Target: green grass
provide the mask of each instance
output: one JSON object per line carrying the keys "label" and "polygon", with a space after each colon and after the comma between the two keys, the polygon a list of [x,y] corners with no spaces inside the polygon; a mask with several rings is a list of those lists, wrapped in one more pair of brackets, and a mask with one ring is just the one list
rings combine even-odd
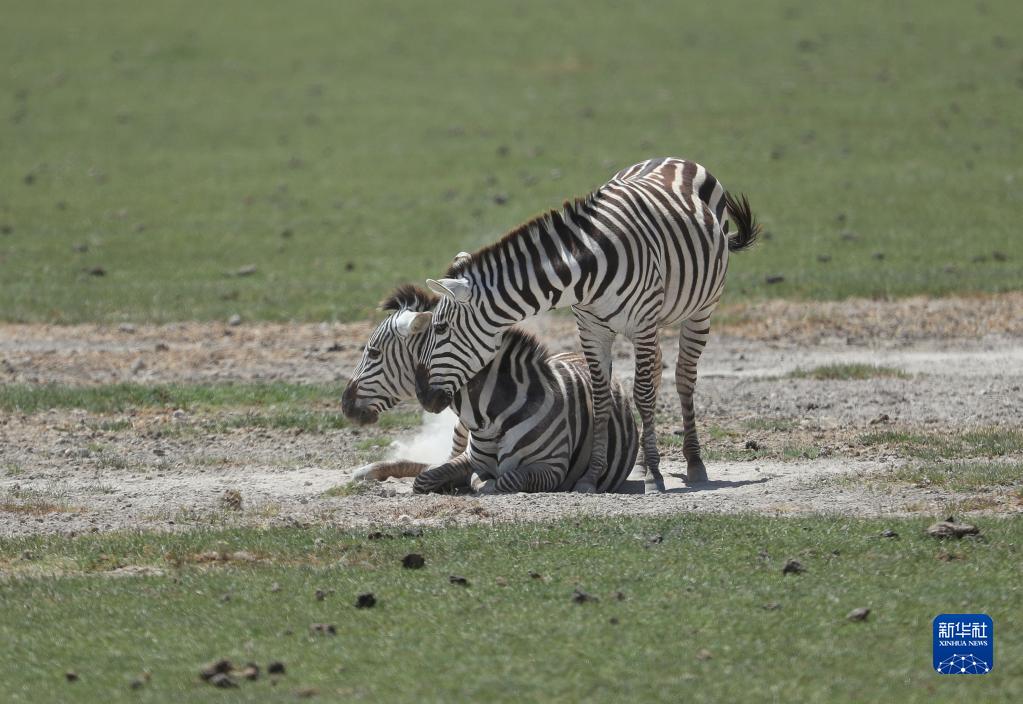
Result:
{"label": "green grass", "polygon": [[995,487],[1017,486],[1023,489],[1023,462],[994,462],[954,461],[956,462],[916,464],[898,468],[884,475],[886,480],[906,482],[918,485],[938,487],[958,492],[975,491]]}
{"label": "green grass", "polygon": [[441,273],[457,251],[481,246],[531,215],[600,184],[618,168],[654,155],[684,155],[706,164],[733,191],[745,191],[771,236],[731,264],[726,302],[777,296],[825,298],[1018,289],[1023,273],[1016,237],[1023,147],[1015,131],[1023,103],[1023,70],[1012,29],[1023,23],[1023,5],[1005,0],[966,5],[951,0],[820,5],[729,0],[713,3],[570,3],[553,8],[538,0],[483,7],[476,3],[309,2],[300,9],[266,0],[165,5],[117,0],[75,5],[50,0],[7,0],[0,29],[0,144],[0,317],[17,321],[163,321],[175,319],[362,319],[394,283]]}
{"label": "green grass", "polygon": [[898,369],[878,365],[857,363],[849,363],[845,364],[832,364],[819,366],[808,370],[796,369],[786,375],[787,378],[807,378],[817,380],[862,380],[874,378],[910,378],[907,373]]}
{"label": "green grass", "polygon": [[[1016,586],[1023,519],[983,520],[983,537],[945,544],[923,536],[929,519],[768,518],[755,516],[687,516],[655,519],[590,519],[543,525],[503,525],[429,531],[423,536],[373,539],[328,528],[212,531],[169,535],[118,534],[69,540],[49,537],[0,541],[0,565],[9,576],[0,592],[0,638],[10,649],[0,666],[6,701],[128,702],[294,701],[297,691],[312,686],[324,701],[904,701],[1019,701],[1023,694],[1023,593]],[[943,612],[985,612],[995,619],[997,638],[995,669],[983,678],[940,677],[931,670],[931,619]],[[281,659],[288,671],[273,687],[267,677],[232,691],[214,691],[196,677],[201,664],[218,657],[262,663]],[[163,575],[112,578],[104,572],[133,564],[158,568]],[[419,570],[402,569],[400,559],[410,551],[424,555],[427,566]],[[354,609],[355,596],[370,590],[379,601],[374,609]],[[844,616],[858,606],[873,609],[866,623],[849,623]],[[787,558],[798,558],[807,569],[801,576],[781,574]],[[312,623],[333,624],[337,637],[310,635]],[[598,602],[573,603],[575,588],[600,598]],[[139,692],[128,685],[145,670],[152,678]],[[448,575],[465,576],[468,587],[449,584]],[[878,537],[885,528],[899,532],[898,540]],[[78,672],[79,682],[65,683],[65,670]]]}
{"label": "green grass", "polygon": [[982,457],[1000,457],[1013,454],[1023,453],[1023,431],[1017,429],[996,427],[950,433],[929,433],[895,430],[877,431],[861,435],[858,439],[859,443],[866,446],[887,445],[894,445],[900,454],[928,460],[973,458]]}
{"label": "green grass", "polygon": [[368,492],[373,487],[369,482],[359,481],[352,481],[333,487],[323,492],[323,496],[330,497],[347,497],[360,495]]}

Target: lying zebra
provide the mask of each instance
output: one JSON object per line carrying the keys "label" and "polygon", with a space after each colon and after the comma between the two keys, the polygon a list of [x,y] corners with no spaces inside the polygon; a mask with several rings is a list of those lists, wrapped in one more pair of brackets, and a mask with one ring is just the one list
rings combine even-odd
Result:
{"label": "lying zebra", "polygon": [[[592,397],[588,369],[581,354],[551,354],[534,336],[513,327],[505,337],[492,362],[485,366],[453,397],[451,407],[458,417],[451,459],[433,468],[417,462],[376,463],[361,470],[356,477],[381,479],[390,476],[416,476],[414,491],[420,494],[469,487],[480,493],[569,491],[589,467],[592,438]],[[372,334],[341,401],[344,415],[358,423],[374,423],[380,414],[403,400],[415,398],[415,366],[422,353],[423,332],[430,327],[438,295],[408,284],[397,289],[381,306],[392,312]],[[607,470],[598,478],[597,491],[608,492],[619,488],[632,470],[638,455],[638,433],[629,398],[616,382],[612,388]]]}

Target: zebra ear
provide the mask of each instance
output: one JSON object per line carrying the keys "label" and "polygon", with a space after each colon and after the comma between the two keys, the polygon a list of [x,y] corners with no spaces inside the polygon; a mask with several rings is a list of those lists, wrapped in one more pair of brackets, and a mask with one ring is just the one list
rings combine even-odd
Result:
{"label": "zebra ear", "polygon": [[435,293],[452,299],[457,302],[463,302],[468,301],[471,295],[471,284],[467,279],[463,278],[455,279],[446,278],[438,280],[426,279],[427,286]]}
{"label": "zebra ear", "polygon": [[405,310],[398,314],[395,321],[395,330],[400,337],[407,338],[419,334],[429,327],[432,321],[432,312],[420,312]]}

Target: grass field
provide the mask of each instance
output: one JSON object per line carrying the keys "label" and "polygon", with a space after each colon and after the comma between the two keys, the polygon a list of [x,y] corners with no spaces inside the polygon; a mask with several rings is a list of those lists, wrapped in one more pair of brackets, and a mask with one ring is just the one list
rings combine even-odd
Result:
{"label": "grass field", "polygon": [[[438,530],[403,538],[398,530],[378,540],[330,529],[204,532],[170,536],[140,535],[0,541],[0,565],[9,573],[0,592],[1,611],[18,619],[0,619],[0,637],[19,657],[0,660],[6,702],[212,701],[288,701],[317,692],[323,701],[893,701],[1018,701],[1023,695],[1021,598],[1015,554],[1023,535],[1023,522],[990,519],[982,525],[983,537],[945,544],[925,536],[923,520],[774,519],[749,516],[703,516]],[[997,625],[996,665],[989,677],[964,678],[936,676],[930,665],[931,619],[942,610],[952,612],[964,605],[991,613]],[[219,692],[198,679],[199,667],[216,658],[286,665],[284,676],[241,682],[237,690]],[[403,570],[402,557],[421,553],[426,567]],[[356,595],[372,591],[376,608],[355,609]],[[872,609],[867,621],[851,622],[845,616],[860,606]],[[336,636],[311,633],[313,623],[335,626]],[[799,560],[805,572],[782,574],[788,559]],[[150,576],[112,576],[142,567]],[[575,589],[597,599],[576,603]],[[468,585],[452,584],[451,575],[465,577]],[[65,671],[77,673],[78,682],[65,682]]]}
{"label": "grass field", "polygon": [[392,284],[440,273],[455,252],[487,243],[532,214],[592,189],[620,167],[654,155],[681,155],[703,162],[733,190],[746,192],[770,234],[755,251],[734,259],[726,300],[771,296],[824,298],[1017,289],[1023,273],[1014,216],[1020,209],[1021,151],[1017,117],[1023,107],[1023,47],[1015,30],[1023,21],[1018,2],[869,2],[822,6],[785,2],[515,4],[363,2],[187,2],[166,6],[112,1],[75,5],[49,0],[8,0],[0,30],[0,319],[23,321],[160,321],[199,318],[362,319]]}

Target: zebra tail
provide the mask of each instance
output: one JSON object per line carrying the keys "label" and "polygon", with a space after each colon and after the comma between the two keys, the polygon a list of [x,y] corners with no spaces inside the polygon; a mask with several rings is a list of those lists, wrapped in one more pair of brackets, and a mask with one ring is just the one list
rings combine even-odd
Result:
{"label": "zebra tail", "polygon": [[728,236],[728,247],[731,252],[743,251],[749,248],[756,242],[761,231],[761,227],[752,213],[746,196],[741,194],[738,199],[726,192],[725,196],[727,209],[732,220],[739,231]]}

